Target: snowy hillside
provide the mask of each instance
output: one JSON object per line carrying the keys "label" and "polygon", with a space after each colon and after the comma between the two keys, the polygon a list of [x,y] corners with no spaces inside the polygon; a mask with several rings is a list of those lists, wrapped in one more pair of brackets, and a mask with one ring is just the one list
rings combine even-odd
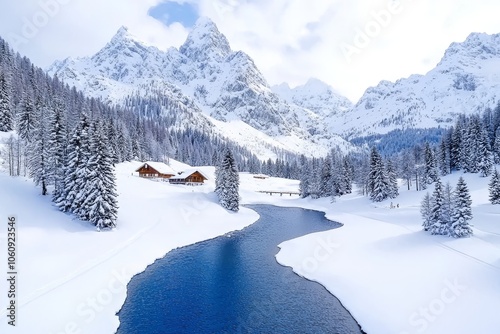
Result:
{"label": "snowy hillside", "polygon": [[[259,136],[254,136],[240,127],[241,137],[234,136],[234,130],[230,137],[242,144],[254,142],[254,146],[267,145],[272,137],[275,146],[297,152],[318,155],[324,155],[330,147],[340,146],[343,151],[353,147],[336,135],[325,124],[329,110],[341,112],[349,105],[347,100],[329,91],[322,95],[324,106],[333,102],[332,106],[320,107],[314,103],[302,105],[286,101],[273,92],[267,82],[250,57],[242,51],[232,51],[227,39],[209,18],[200,18],[193,28],[184,44],[178,49],[172,47],[165,51],[146,45],[130,34],[126,28],[121,28],[108,44],[91,58],[69,58],[63,61],[57,61],[48,70],[49,74],[56,75],[70,85],[74,85],[89,96],[99,97],[114,103],[123,103],[127,96],[137,95],[154,98],[167,98],[188,108],[196,121],[192,126],[205,124],[224,136],[229,135],[223,128],[215,126],[213,120],[225,122],[241,121],[268,137],[264,144]],[[185,125],[192,122],[180,122]]]}
{"label": "snowy hillside", "polygon": [[378,133],[386,133],[395,129],[435,127],[452,125],[458,114],[463,113],[471,114],[483,110],[487,107],[494,107],[500,98],[500,34],[492,35],[481,33],[473,33],[462,43],[453,43],[446,51],[444,56],[437,66],[425,75],[414,75],[394,82],[382,81],[375,87],[369,88],[352,110],[343,118],[338,119],[338,132],[349,137],[355,137]]}

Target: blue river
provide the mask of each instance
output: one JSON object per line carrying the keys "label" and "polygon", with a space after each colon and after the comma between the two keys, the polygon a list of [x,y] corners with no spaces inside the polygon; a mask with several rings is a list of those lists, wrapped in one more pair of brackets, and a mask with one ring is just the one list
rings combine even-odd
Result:
{"label": "blue river", "polygon": [[315,232],[338,228],[340,224],[327,220],[323,213],[299,208],[283,208],[266,205],[248,206],[259,213],[260,218],[257,222],[241,231],[171,251],[163,258],[158,260],[143,272],[133,277],[127,288],[127,298],[119,313],[120,325],[117,334],[144,334],[191,333],[195,334],[252,333],[317,334],[337,333],[342,334],[363,333],[359,326],[342,304],[321,285],[297,276],[290,268],[279,265],[274,258],[279,250],[277,245],[284,241]]}

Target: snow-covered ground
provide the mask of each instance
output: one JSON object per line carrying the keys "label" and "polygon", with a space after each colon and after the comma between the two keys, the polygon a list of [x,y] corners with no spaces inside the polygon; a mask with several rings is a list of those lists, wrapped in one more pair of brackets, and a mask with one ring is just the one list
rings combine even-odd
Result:
{"label": "snow-covered ground", "polygon": [[[367,333],[496,333],[500,327],[500,319],[497,315],[500,307],[500,207],[488,204],[487,179],[472,175],[465,175],[473,199],[474,237],[460,240],[430,235],[421,231],[418,205],[424,193],[400,189],[401,195],[394,202],[400,208],[390,209],[390,200],[376,205],[366,198],[353,194],[332,203],[327,199],[316,200],[300,199],[296,196],[262,194],[259,190],[298,190],[298,181],[273,178],[261,180],[241,172],[241,194],[244,205],[259,203],[308,208],[325,211],[328,218],[345,224],[341,228],[305,236],[282,243],[276,259],[309,279],[319,281],[341,300]],[[116,315],[126,297],[126,285],[131,277],[172,249],[218,236],[245,227],[258,219],[258,214],[243,207],[238,214],[229,213],[217,204],[213,192],[213,167],[201,167],[202,171],[212,177],[203,187],[186,187],[142,179],[131,174],[141,163],[133,162],[118,165],[117,172],[120,209],[118,227],[114,232],[95,232],[94,228],[57,211],[46,197],[42,197],[31,181],[0,174],[0,215],[3,219],[12,214],[17,215],[19,245],[18,326],[14,329],[6,325],[5,311],[1,311],[0,333],[45,333],[49,334],[74,333],[114,333],[119,324]],[[5,223],[0,235],[0,249],[6,249]],[[3,278],[0,282],[1,302],[5,302],[6,283]],[[182,170],[185,166],[172,160],[173,169]],[[446,178],[454,185],[458,178],[457,174]]]}
{"label": "snow-covered ground", "polygon": [[[425,192],[407,191],[402,187],[400,196],[392,202],[400,208],[390,209],[390,200],[377,204],[371,203],[367,198],[357,195],[349,195],[332,204],[327,200],[301,200],[279,204],[304,207],[325,211],[328,218],[345,224],[342,228],[309,235],[282,243],[277,258],[279,263],[292,267],[296,273],[311,280],[318,281],[339,298],[368,334],[397,333],[401,334],[420,333],[452,334],[481,333],[498,333],[500,329],[500,250],[500,206],[489,205],[487,186],[488,178],[481,178],[477,175],[465,174],[464,178],[467,182],[473,199],[474,229],[475,234],[472,238],[456,239],[440,236],[432,236],[422,231],[418,206]],[[443,179],[455,185],[460,175],[455,174]]]}
{"label": "snow-covered ground", "polygon": [[[3,220],[0,242],[4,275],[6,274],[6,224],[8,215],[16,215],[18,222],[18,298],[17,325],[15,329],[8,326],[5,311],[7,286],[5,278],[0,279],[1,309],[0,333],[41,333],[45,334],[74,333],[114,333],[120,323],[115,315],[126,298],[126,285],[134,274],[141,272],[150,264],[172,249],[191,244],[241,229],[257,220],[258,214],[243,207],[238,214],[230,213],[219,206],[213,193],[213,178],[204,186],[190,187],[146,180],[130,174],[142,164],[135,162],[120,164],[117,168],[119,203],[118,228],[111,232],[98,232],[88,224],[71,218],[52,206],[49,197],[42,197],[31,181],[20,178],[12,178],[0,173],[0,216]],[[172,160],[173,169],[182,170],[182,165]],[[213,167],[201,168],[206,173],[213,176]]]}

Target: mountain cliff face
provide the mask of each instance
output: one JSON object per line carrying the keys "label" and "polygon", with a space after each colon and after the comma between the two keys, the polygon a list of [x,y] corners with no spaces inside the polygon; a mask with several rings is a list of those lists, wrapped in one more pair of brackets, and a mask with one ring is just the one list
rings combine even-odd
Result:
{"label": "mountain cliff face", "polygon": [[[500,34],[492,35],[473,33],[462,43],[453,43],[446,51],[444,56],[437,66],[425,75],[414,75],[394,82],[382,81],[375,87],[369,88],[352,110],[347,113],[344,118],[345,124],[335,130],[339,133],[347,137],[354,137],[378,133],[383,134],[395,129],[437,127],[447,127],[453,124],[458,114],[463,113],[469,114],[481,111],[488,107],[494,107],[499,100],[500,94]],[[343,121],[339,117],[338,122]]]}
{"label": "mountain cliff face", "polygon": [[[334,107],[325,108],[305,103],[301,105],[280,96],[273,91],[251,58],[243,52],[232,50],[226,37],[219,32],[215,24],[207,18],[200,18],[179,50],[173,47],[165,51],[146,45],[130,34],[126,28],[121,28],[108,44],[94,56],[87,58],[68,59],[56,62],[49,68],[48,73],[54,75],[92,96],[99,97],[114,103],[122,103],[126,97],[138,94],[142,96],[163,96],[176,101],[192,113],[183,120],[190,125],[193,117],[197,125],[202,123],[243,144],[256,144],[263,140],[269,145],[273,143],[278,147],[310,155],[323,155],[332,147],[340,146],[344,150],[352,149],[351,145],[333,133],[324,123],[328,112],[343,112],[345,101],[339,102],[339,111]],[[325,98],[333,100],[338,96],[332,90]],[[234,128],[241,129],[240,134]],[[228,124],[234,127],[230,130]]]}

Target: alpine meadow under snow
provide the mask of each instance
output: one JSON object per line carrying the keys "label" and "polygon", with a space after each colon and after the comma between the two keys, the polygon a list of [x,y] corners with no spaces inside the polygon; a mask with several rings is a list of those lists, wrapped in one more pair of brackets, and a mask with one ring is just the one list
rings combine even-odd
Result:
{"label": "alpine meadow under snow", "polygon": [[[393,82],[384,81],[368,89],[355,105],[317,78],[293,89],[286,83],[271,87],[248,54],[232,49],[228,40],[209,18],[199,18],[182,46],[164,51],[141,42],[124,27],[94,56],[56,61],[46,72],[16,52],[0,37],[0,218],[16,216],[16,241],[2,229],[0,244],[17,250],[18,275],[16,285],[0,279],[0,293],[16,287],[14,327],[8,322],[10,309],[2,309],[1,333],[115,333],[120,324],[117,313],[125,302],[129,280],[171,250],[241,230],[258,220],[259,215],[244,205],[262,204],[318,210],[344,226],[282,242],[275,260],[307,279],[318,282],[339,299],[367,334],[454,333],[497,333],[500,328],[500,99],[500,35],[473,33],[462,43],[452,43],[437,66],[425,75],[415,75]],[[134,172],[148,161],[154,167],[164,162],[175,175],[163,178],[156,170],[145,176]],[[198,171],[201,180],[186,181],[191,171]]]}

